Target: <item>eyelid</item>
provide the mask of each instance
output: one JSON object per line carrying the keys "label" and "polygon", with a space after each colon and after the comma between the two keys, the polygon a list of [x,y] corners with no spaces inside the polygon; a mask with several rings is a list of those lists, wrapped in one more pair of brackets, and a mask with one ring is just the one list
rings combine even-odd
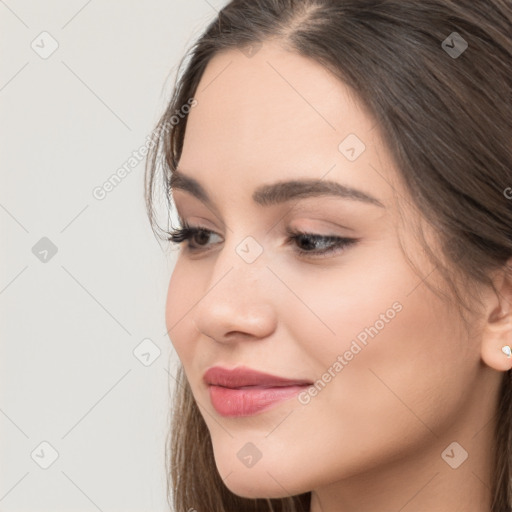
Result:
{"label": "eyelid", "polygon": [[[184,225],[183,217],[188,217],[188,223],[194,225],[200,224],[206,229],[214,231],[218,231],[218,229],[224,229],[225,225],[223,221],[210,211],[208,212],[212,213],[214,220],[212,221],[208,219],[205,215],[208,214],[198,215],[181,215],[179,210],[176,205],[175,209],[177,218],[180,225]],[[191,218],[198,219],[191,222]],[[220,228],[217,228],[216,224],[220,224]]]}
{"label": "eyelid", "polygon": [[[214,223],[207,218],[203,216],[197,216],[193,215],[185,216],[181,216],[177,210],[178,223],[182,226],[186,225],[190,225],[193,227],[199,226],[205,229],[214,231],[218,230]],[[186,221],[182,217],[188,217]],[[189,220],[193,218],[195,220]]]}
{"label": "eyelid", "polygon": [[[315,221],[311,222],[292,222],[286,225],[285,230],[288,231],[290,230],[308,233],[313,233],[320,236],[331,237],[340,237],[342,238],[348,236],[353,237],[356,230],[339,224],[328,222],[322,222]],[[342,232],[350,232],[350,236]]]}
{"label": "eyelid", "polygon": [[[319,222],[325,225],[353,232],[357,230],[334,220],[327,220],[327,218],[335,219],[340,216],[340,203],[339,198],[327,196],[322,198],[314,197],[296,198],[294,203],[285,205],[286,204],[275,205],[278,213],[282,208],[286,208],[286,212],[280,216],[280,222],[296,221]],[[220,217],[205,204],[193,196],[191,199],[199,204],[201,209],[206,209],[213,217],[215,221],[211,221],[203,215],[196,217],[203,222],[208,222],[214,227],[210,228],[216,230],[215,224],[220,225],[221,229],[229,228]],[[173,201],[177,215],[181,224],[182,218],[175,200],[173,197]],[[270,221],[269,226],[269,231],[278,225],[274,221]],[[356,213],[352,210],[348,210],[348,215],[351,219]],[[316,227],[308,227],[305,229],[316,230]],[[331,199],[334,203],[330,206],[327,206]],[[179,192],[183,192],[188,195],[186,191],[175,189]],[[182,200],[186,205],[186,199]],[[270,209],[267,213],[271,213]]]}
{"label": "eyelid", "polygon": [[[352,233],[356,232],[356,229],[332,220],[326,220],[326,212],[318,212],[316,213],[309,208],[303,207],[298,210],[304,217],[294,217],[290,219],[291,216],[289,211],[276,222],[271,222],[265,234],[278,229],[280,225],[289,224],[291,228],[298,231],[317,234],[323,236],[342,237],[346,236],[339,232],[339,230],[348,231]],[[204,216],[196,216],[190,215],[187,223],[197,227],[198,223],[205,229],[219,234],[219,229],[215,224],[215,222],[210,220]],[[180,225],[184,225],[183,217],[176,207],[176,212]],[[312,212],[308,216],[304,216],[304,212]],[[224,224],[221,220],[221,228],[224,229]],[[191,217],[198,220],[191,221]]]}

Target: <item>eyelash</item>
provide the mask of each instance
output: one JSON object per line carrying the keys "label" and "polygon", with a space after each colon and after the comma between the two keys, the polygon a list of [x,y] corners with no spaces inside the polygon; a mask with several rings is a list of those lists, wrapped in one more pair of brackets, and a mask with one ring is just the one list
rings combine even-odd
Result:
{"label": "eyelash", "polygon": [[[309,251],[298,248],[296,251],[299,255],[305,256],[324,257],[333,253],[338,253],[343,251],[348,247],[358,242],[358,239],[352,238],[319,235],[298,230],[293,230],[287,229],[286,233],[288,234],[287,244],[291,244],[303,238],[307,240],[331,242],[333,245],[327,249],[315,251]],[[171,231],[168,240],[172,243],[180,244],[187,241],[187,249],[192,252],[196,253],[205,251],[190,244],[189,240],[200,233],[213,234],[217,234],[212,231],[200,226],[192,226],[184,222],[182,227]]]}

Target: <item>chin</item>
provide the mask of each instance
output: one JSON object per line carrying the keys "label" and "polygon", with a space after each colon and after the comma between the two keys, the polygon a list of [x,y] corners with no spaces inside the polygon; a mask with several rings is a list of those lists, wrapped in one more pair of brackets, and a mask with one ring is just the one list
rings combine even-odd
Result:
{"label": "chin", "polygon": [[227,488],[234,494],[240,497],[250,499],[279,498],[289,497],[291,495],[281,486],[267,473],[255,476],[249,471],[245,474],[238,474],[232,473],[224,482]]}
{"label": "chin", "polygon": [[217,465],[217,469],[223,480],[226,487],[234,494],[240,497],[249,499],[284,498],[300,494],[312,490],[308,488],[300,488],[305,482],[295,482],[290,479],[290,475],[288,471],[283,472],[282,468],[278,468],[275,464],[265,464],[262,460],[252,468],[246,468],[238,464],[233,465],[229,464],[222,464],[221,460]]}
{"label": "chin", "polygon": [[[226,487],[234,494],[240,497],[249,499],[284,498],[308,492],[311,488],[304,488],[311,483],[304,480],[301,475],[294,475],[294,468],[298,467],[296,463],[282,458],[272,451],[268,457],[263,454],[259,460],[251,466],[246,466],[244,462],[244,453],[241,449],[240,441],[230,443],[225,441],[218,444],[213,440],[213,450],[216,468]],[[248,446],[245,449],[248,454],[256,453],[256,448]]]}

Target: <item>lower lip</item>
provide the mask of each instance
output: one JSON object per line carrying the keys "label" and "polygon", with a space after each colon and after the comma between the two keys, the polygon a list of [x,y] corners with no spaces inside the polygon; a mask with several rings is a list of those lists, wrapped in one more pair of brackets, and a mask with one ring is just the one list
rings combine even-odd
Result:
{"label": "lower lip", "polygon": [[274,387],[254,387],[242,389],[236,389],[210,385],[209,388],[210,398],[213,406],[220,415],[228,417],[235,417],[250,416],[270,408],[282,401],[292,398],[310,385],[301,385]]}

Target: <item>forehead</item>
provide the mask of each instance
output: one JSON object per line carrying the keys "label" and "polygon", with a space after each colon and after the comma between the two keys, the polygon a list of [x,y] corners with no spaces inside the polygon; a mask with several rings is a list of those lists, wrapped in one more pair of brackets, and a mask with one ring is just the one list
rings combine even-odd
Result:
{"label": "forehead", "polygon": [[[239,50],[228,50],[216,55],[209,63],[194,96],[198,103],[189,113],[180,167],[192,170],[195,178],[213,189],[219,183],[242,186],[252,190],[262,183],[284,179],[324,177],[371,191],[377,196],[383,178],[377,179],[383,159],[387,160],[386,149],[378,137],[375,122],[348,87],[315,61],[285,50],[273,43],[266,43],[256,54],[249,58]],[[382,189],[380,194],[383,199],[391,191]]]}

